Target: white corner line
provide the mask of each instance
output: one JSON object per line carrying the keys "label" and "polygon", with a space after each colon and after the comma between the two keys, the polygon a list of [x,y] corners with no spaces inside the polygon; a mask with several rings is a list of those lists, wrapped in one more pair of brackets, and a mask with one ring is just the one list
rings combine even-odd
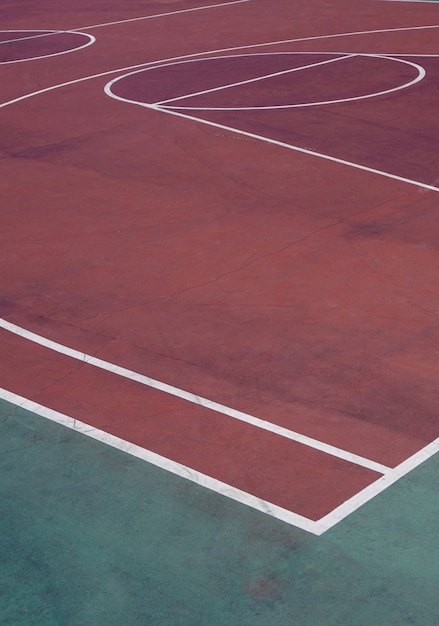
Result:
{"label": "white corner line", "polygon": [[414,469],[439,452],[439,437],[435,440],[427,445],[384,475],[376,481],[340,505],[317,522],[314,530],[316,534],[320,535],[336,525],[372,499],[412,471]]}
{"label": "white corner line", "polygon": [[317,450],[325,454],[336,457],[353,464],[358,465],[380,474],[386,474],[390,468],[382,464],[315,439],[265,420],[256,417],[226,406],[198,395],[178,388],[152,378],[63,345],[36,334],[12,323],[0,317],[0,328],[39,345],[84,363],[165,393],[245,423]]}
{"label": "white corner line", "polygon": [[222,482],[207,475],[134,444],[73,418],[18,395],[4,389],[0,388],[0,399],[10,403],[107,445],[119,450],[196,484],[209,490],[308,532],[318,534],[317,522],[261,499],[249,493]]}
{"label": "white corner line", "polygon": [[266,501],[181,464],[80,421],[4,389],[0,388],[0,399],[75,431],[128,454],[221,495],[310,533],[320,536],[335,526],[414,469],[439,452],[439,438],[427,445],[395,468],[321,518],[315,521]]}

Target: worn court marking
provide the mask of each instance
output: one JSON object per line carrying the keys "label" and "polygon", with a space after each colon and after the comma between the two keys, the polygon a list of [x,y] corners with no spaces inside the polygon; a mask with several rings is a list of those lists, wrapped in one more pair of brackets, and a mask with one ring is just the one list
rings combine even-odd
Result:
{"label": "worn court marking", "polygon": [[44,406],[4,389],[0,388],[0,398],[13,404],[101,442],[152,464],[171,473],[195,483],[212,491],[311,533],[319,536],[340,522],[439,451],[439,438],[426,446],[393,469],[388,470],[383,476],[320,519],[315,521],[261,499],[188,467],[84,423],[78,420]]}
{"label": "worn court marking", "polygon": [[[81,35],[89,40],[84,44],[74,48],[49,54],[39,55],[32,57],[7,61],[0,61],[0,65],[10,64],[58,56],[79,51],[95,43],[97,39],[92,35],[77,30],[73,31],[48,31],[44,34],[15,39],[4,41],[0,41],[0,44],[11,43],[50,36],[61,34],[70,34]],[[0,30],[0,32],[6,33],[21,32],[33,32],[19,29],[15,30]],[[42,32],[35,29],[35,32]]]}

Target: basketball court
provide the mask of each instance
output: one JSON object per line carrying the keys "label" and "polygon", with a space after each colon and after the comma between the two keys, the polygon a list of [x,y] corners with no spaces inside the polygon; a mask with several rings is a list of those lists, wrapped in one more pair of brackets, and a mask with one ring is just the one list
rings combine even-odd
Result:
{"label": "basketball court", "polygon": [[207,4],[197,1],[76,3],[22,0],[0,8],[0,192],[2,210],[0,411],[2,419],[4,597],[0,602],[5,624],[33,624],[434,624],[439,616],[434,603],[436,563],[439,333],[438,321],[439,75],[439,3],[370,0],[351,2],[241,0]]}

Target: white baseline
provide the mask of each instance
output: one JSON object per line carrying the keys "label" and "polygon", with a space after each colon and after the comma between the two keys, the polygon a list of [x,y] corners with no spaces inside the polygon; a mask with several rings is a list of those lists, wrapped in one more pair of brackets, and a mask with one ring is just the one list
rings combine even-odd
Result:
{"label": "white baseline", "polygon": [[439,437],[367,487],[318,520],[313,520],[283,508],[204,474],[200,472],[110,434],[4,389],[0,389],[0,398],[15,405],[124,452],[224,496],[315,535],[319,536],[332,528],[425,461],[439,452]]}

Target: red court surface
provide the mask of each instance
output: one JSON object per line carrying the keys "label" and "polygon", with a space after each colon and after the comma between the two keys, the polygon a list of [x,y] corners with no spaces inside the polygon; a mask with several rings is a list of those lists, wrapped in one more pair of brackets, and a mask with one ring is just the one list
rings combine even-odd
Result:
{"label": "red court surface", "polygon": [[66,33],[40,32],[32,30],[26,31],[0,32],[0,63],[16,63],[63,54],[77,50],[87,46],[94,42],[94,38],[81,33]]}
{"label": "red court surface", "polygon": [[89,11],[87,4],[39,2],[41,10],[15,16],[13,8],[3,9],[0,39],[0,188],[2,197],[0,379],[4,399],[33,402],[32,409],[80,429],[201,484],[319,534],[438,450],[438,260],[439,124],[436,105],[439,81],[439,5],[375,2],[297,3],[250,0],[215,6],[194,2],[149,3],[146,16],[134,1]]}

